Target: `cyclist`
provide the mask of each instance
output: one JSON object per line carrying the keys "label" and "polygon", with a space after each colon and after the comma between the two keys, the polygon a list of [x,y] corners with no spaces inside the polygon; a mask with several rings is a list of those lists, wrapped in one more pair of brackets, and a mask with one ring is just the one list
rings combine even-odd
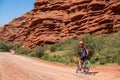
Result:
{"label": "cyclist", "polygon": [[[85,46],[85,42],[84,41],[80,41],[79,44],[81,47],[81,55],[80,53],[81,57],[79,61],[80,66],[80,70],[81,70],[81,66],[86,59],[88,54],[88,51],[86,47]],[[78,73],[78,70],[75,72]]]}

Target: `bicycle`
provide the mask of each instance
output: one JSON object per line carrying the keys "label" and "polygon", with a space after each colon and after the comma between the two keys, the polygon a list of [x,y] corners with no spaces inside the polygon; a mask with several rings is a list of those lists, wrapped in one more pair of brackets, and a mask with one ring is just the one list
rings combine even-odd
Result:
{"label": "bicycle", "polygon": [[[80,72],[87,74],[89,72],[90,66],[90,61],[87,59],[86,58],[82,65],[78,62],[77,67],[76,73],[78,73],[78,71],[82,71]],[[80,67],[81,65],[81,69]]]}

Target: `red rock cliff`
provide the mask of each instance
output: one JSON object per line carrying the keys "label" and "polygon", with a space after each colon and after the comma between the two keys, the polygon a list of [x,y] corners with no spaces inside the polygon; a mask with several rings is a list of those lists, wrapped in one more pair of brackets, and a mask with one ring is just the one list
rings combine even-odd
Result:
{"label": "red rock cliff", "polygon": [[62,41],[68,38],[75,37],[81,37],[84,33],[97,34],[104,34],[109,33],[116,32],[118,27],[120,26],[120,4],[119,0],[37,0],[34,4],[34,9],[26,13],[20,17],[13,20],[8,24],[6,24],[4,28],[0,31],[0,39],[6,41],[11,41],[15,42],[24,41],[24,46],[30,47],[32,48],[38,45],[41,45],[45,43],[47,44],[51,44],[57,42]]}

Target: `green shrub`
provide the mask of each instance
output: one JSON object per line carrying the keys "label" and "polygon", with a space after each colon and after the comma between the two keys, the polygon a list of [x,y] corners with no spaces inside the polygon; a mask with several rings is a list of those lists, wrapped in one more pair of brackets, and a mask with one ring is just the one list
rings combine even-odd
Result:
{"label": "green shrub", "polygon": [[119,54],[116,58],[115,60],[117,64],[118,63],[120,66],[120,52]]}
{"label": "green shrub", "polygon": [[16,48],[15,53],[20,54],[25,54],[26,55],[30,53],[31,51],[31,50],[27,48],[23,48],[21,47],[17,49]]}
{"label": "green shrub", "polygon": [[35,48],[34,51],[37,57],[42,57],[43,56],[46,49],[46,47],[44,46],[39,46]]}
{"label": "green shrub", "polygon": [[64,59],[66,64],[75,63],[77,62],[74,60],[74,55],[70,53],[68,53],[62,56]]}
{"label": "green shrub", "polygon": [[22,47],[22,46],[24,42],[22,41],[18,43],[15,43],[13,49],[15,50],[21,47]]}
{"label": "green shrub", "polygon": [[22,42],[14,44],[13,42],[6,42],[0,41],[0,51],[4,52],[7,51],[7,52],[11,50],[11,49],[14,50],[15,50],[21,47],[23,43]]}
{"label": "green shrub", "polygon": [[30,53],[26,55],[33,57],[37,57],[35,53],[36,52],[30,52]]}
{"label": "green shrub", "polygon": [[0,52],[7,52],[3,49],[0,49]]}
{"label": "green shrub", "polygon": [[14,43],[10,42],[6,42],[6,46],[10,49],[8,50],[14,49]]}
{"label": "green shrub", "polygon": [[56,55],[52,56],[48,54],[50,53],[46,53],[40,58],[46,60],[53,62],[59,62],[64,63],[65,60],[60,56]]}
{"label": "green shrub", "polygon": [[94,64],[95,63],[99,60],[97,57],[91,57],[90,60],[90,62]]}
{"label": "green shrub", "polygon": [[103,64],[107,63],[106,58],[100,58],[99,61],[101,65],[105,65]]}
{"label": "green shrub", "polygon": [[74,44],[70,50],[69,49],[69,53],[74,55],[75,56],[80,56],[81,51],[81,47],[77,44]]}
{"label": "green shrub", "polygon": [[57,43],[55,44],[56,48],[57,51],[61,51],[65,50],[64,43],[62,42]]}
{"label": "green shrub", "polygon": [[52,52],[55,52],[56,50],[56,46],[54,45],[53,44],[50,48],[51,53]]}
{"label": "green shrub", "polygon": [[51,55],[48,53],[46,53],[40,58],[46,60],[53,62],[58,62],[68,64],[75,63],[75,60],[72,58],[75,57],[70,54],[66,54],[62,56],[56,55]]}
{"label": "green shrub", "polygon": [[23,45],[23,42],[22,41],[18,43],[8,42],[6,42],[6,44],[10,51],[11,49],[14,50],[15,50],[19,48]]}
{"label": "green shrub", "polygon": [[53,52],[57,51],[61,51],[65,50],[64,44],[61,42],[57,43],[56,43],[50,46],[50,51]]}
{"label": "green shrub", "polygon": [[47,53],[43,53],[45,54],[40,58],[46,60],[50,60],[51,56]]}
{"label": "green shrub", "polygon": [[6,52],[4,51],[8,52],[9,51],[9,47],[7,46],[5,42],[0,41],[0,51],[2,52]]}
{"label": "green shrub", "polygon": [[58,55],[53,55],[55,56],[51,57],[50,61],[54,62],[52,61],[56,62],[59,62],[64,63],[65,60],[60,56]]}
{"label": "green shrub", "polygon": [[79,40],[75,38],[73,38],[71,39],[65,40],[64,45],[65,49],[68,50],[68,53],[74,56],[79,56],[81,51],[81,47],[79,45]]}

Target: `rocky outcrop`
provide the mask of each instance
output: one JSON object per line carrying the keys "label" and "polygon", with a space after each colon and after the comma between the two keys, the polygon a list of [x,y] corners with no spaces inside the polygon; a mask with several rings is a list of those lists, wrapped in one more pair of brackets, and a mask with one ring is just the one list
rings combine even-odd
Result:
{"label": "rocky outcrop", "polygon": [[4,28],[0,31],[0,39],[6,41],[10,41],[17,42],[24,41],[24,46],[32,48],[38,45],[51,44],[62,41],[69,38],[76,37],[76,38],[80,37],[85,34],[83,33],[98,34],[104,34],[116,32],[117,30],[120,26],[120,4],[119,0],[37,0],[34,4],[34,9],[29,12],[26,13],[20,17],[15,19],[8,24],[6,24]]}
{"label": "rocky outcrop", "polygon": [[4,26],[5,25],[0,24],[0,32]]}

